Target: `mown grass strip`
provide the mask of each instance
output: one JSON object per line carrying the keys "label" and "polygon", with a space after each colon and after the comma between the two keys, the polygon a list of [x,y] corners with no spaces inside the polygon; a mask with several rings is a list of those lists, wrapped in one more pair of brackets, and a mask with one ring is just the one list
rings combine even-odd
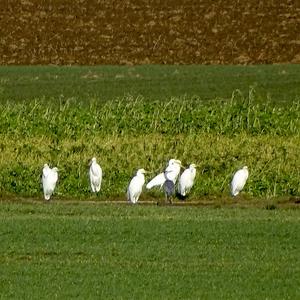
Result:
{"label": "mown grass strip", "polygon": [[1,297],[6,298],[56,298],[76,297],[80,298],[131,299],[191,299],[200,298],[213,299],[220,298],[224,299],[241,298],[254,299],[270,297],[274,299],[291,298],[296,300],[299,296],[299,266],[297,262],[299,241],[299,210],[226,209],[135,206],[71,204],[53,203],[48,205],[41,203],[32,204],[0,203],[0,233],[1,237],[0,252],[0,277]]}

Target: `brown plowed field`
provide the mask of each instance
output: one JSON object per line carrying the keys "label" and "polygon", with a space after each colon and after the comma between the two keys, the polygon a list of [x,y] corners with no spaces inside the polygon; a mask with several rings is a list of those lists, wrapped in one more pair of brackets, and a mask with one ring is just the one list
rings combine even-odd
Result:
{"label": "brown plowed field", "polygon": [[92,1],[74,0],[52,0],[46,1],[26,0],[1,1],[0,10],[0,64],[78,64],[82,65],[107,64],[142,64],[146,63],[165,64],[239,64],[300,62],[300,1],[276,0],[140,0],[109,1],[105,0]]}

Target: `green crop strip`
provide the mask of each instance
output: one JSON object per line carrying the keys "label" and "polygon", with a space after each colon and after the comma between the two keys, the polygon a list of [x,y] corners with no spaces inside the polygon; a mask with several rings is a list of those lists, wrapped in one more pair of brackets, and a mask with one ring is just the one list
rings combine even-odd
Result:
{"label": "green crop strip", "polygon": [[1,151],[0,168],[0,190],[2,195],[40,196],[40,175],[43,164],[47,162],[60,169],[60,178],[57,194],[64,197],[73,196],[84,197],[90,195],[87,176],[88,160],[93,156],[97,157],[104,171],[102,196],[122,196],[132,175],[140,167],[153,171],[153,175],[163,169],[168,159],[175,157],[182,160],[185,165],[195,162],[199,165],[197,179],[191,197],[210,195],[228,195],[228,187],[234,170],[247,164],[251,173],[244,191],[253,196],[297,196],[300,192],[299,156],[300,140],[300,102],[295,100],[287,104],[263,101],[253,88],[245,95],[239,90],[233,91],[231,99],[223,100],[202,101],[196,97],[171,98],[167,101],[150,101],[141,96],[128,96],[103,103],[92,98],[87,101],[61,97],[50,102],[42,98],[24,102],[6,102],[1,105],[0,118]]}

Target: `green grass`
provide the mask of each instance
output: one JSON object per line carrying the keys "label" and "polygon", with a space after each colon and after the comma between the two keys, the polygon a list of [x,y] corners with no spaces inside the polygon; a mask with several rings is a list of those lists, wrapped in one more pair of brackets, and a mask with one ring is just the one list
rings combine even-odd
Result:
{"label": "green grass", "polygon": [[110,299],[295,299],[300,298],[299,232],[300,210],[226,209],[138,206],[96,205],[80,203],[72,204],[67,202],[46,204],[36,202],[32,204],[2,202],[0,206],[0,233],[1,237],[0,250],[0,286],[2,299],[47,299],[51,298]]}
{"label": "green grass", "polygon": [[0,68],[0,102],[8,100],[20,101],[44,98],[48,100],[57,99],[62,96],[66,98],[74,98],[86,101],[96,98],[101,101],[113,100],[117,98],[121,98],[129,94],[135,97],[140,95],[149,100],[168,100],[172,97],[181,97],[186,94],[187,99],[196,96],[204,101],[218,98],[230,99],[233,90],[240,89],[245,95],[251,86],[255,88],[263,100],[269,98],[275,101],[293,101],[300,96],[300,65],[235,66],[169,66],[147,65],[145,66],[108,66],[84,67],[28,66],[9,66]]}
{"label": "green grass", "polygon": [[[40,175],[43,164],[48,163],[59,168],[59,182],[55,196],[86,198],[91,196],[87,177],[88,161],[92,156],[96,156],[104,171],[103,186],[100,196],[100,200],[112,197],[124,197],[129,180],[137,169],[142,167],[152,172],[147,179],[162,171],[167,161],[174,157],[180,159],[184,164],[197,163],[199,167],[197,179],[190,198],[213,196],[228,197],[229,186],[234,170],[247,164],[251,174],[243,192],[251,197],[279,197],[300,196],[300,155],[300,104],[298,89],[297,65],[242,67],[188,66],[88,67],[22,67],[0,67],[0,72],[6,73],[2,80],[4,98],[0,107],[0,193],[1,197],[16,196],[41,197]],[[160,197],[162,193],[149,191],[144,197]],[[261,78],[255,88],[246,85],[252,83],[254,77]],[[104,89],[110,96],[101,95],[104,78],[108,79]],[[216,95],[205,81],[219,87]],[[174,70],[181,80],[174,82],[171,75]],[[282,76],[287,80],[283,88],[277,76]],[[160,90],[158,82],[169,88],[165,93]],[[18,99],[12,94],[18,92],[24,98]],[[141,73],[141,77],[128,76],[135,72]],[[116,84],[120,78],[126,86]],[[89,80],[96,80],[97,84],[91,86]],[[57,98],[58,83],[61,89]],[[42,81],[47,89],[39,85]],[[147,81],[148,89],[143,90]],[[266,90],[261,86],[269,86]],[[143,82],[139,85],[140,77]],[[96,72],[98,77],[92,76]],[[242,88],[237,90],[233,86]]]}

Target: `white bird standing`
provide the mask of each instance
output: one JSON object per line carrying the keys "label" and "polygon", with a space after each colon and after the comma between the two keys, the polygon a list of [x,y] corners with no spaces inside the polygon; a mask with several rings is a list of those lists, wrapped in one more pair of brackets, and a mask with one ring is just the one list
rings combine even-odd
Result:
{"label": "white bird standing", "polygon": [[191,189],[193,187],[196,174],[196,165],[194,164],[190,164],[189,168],[186,169],[181,175],[179,179],[178,192],[181,196],[185,197],[189,192]]}
{"label": "white bird standing", "polygon": [[143,169],[138,169],[135,176],[132,179],[129,184],[127,191],[127,197],[128,201],[135,204],[138,200],[141,194],[145,180],[145,176],[143,175],[147,172]]}
{"label": "white bird standing", "polygon": [[52,195],[56,186],[56,184],[58,180],[58,169],[55,167],[51,169],[48,165],[49,164],[45,164],[43,168],[42,175],[42,181],[44,196],[45,200],[50,200],[50,198]]}
{"label": "white bird standing", "polygon": [[239,193],[244,187],[249,175],[248,167],[246,166],[242,167],[244,168],[238,170],[234,175],[231,184],[231,192],[232,196],[237,196]]}
{"label": "white bird standing", "polygon": [[101,187],[102,177],[102,170],[100,166],[97,162],[95,157],[93,157],[90,163],[89,175],[90,179],[90,183],[92,191],[93,192],[95,193],[100,191]]}
{"label": "white bird standing", "polygon": [[173,181],[175,185],[178,176],[180,172],[181,162],[180,160],[172,159],[170,159],[166,168],[164,172],[161,173],[154,177],[151,181],[147,183],[146,188],[149,189],[158,186],[162,187],[167,179]]}

